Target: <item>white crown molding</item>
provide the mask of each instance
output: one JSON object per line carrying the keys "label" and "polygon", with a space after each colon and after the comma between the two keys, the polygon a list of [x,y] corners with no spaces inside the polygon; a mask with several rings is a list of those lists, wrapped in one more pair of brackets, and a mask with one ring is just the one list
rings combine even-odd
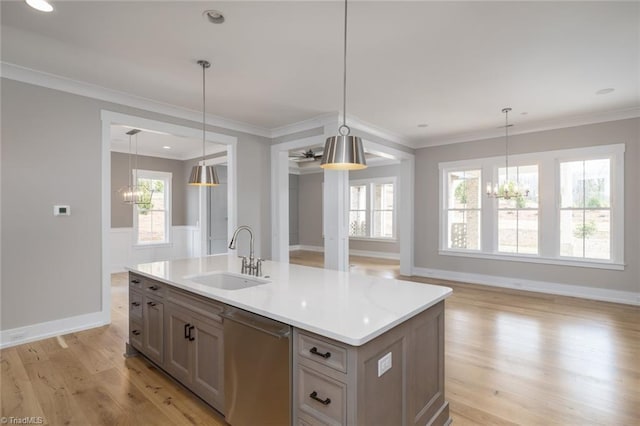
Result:
{"label": "white crown molding", "polygon": [[378,137],[387,141],[396,143],[413,149],[415,148],[415,144],[405,138],[401,135],[372,124],[353,116],[347,115],[347,120],[350,127],[361,131],[373,136]]}
{"label": "white crown molding", "polygon": [[[510,135],[524,134],[558,129],[606,122],[640,117],[640,107],[633,107],[620,110],[609,111],[577,116],[558,118],[524,124],[512,127]],[[504,136],[504,130],[497,128],[492,128],[479,131],[456,135],[449,137],[438,138],[414,144],[416,149],[488,139],[502,137]]]}
{"label": "white crown molding", "polygon": [[[3,61],[0,64],[0,76],[9,79],[65,92],[140,109],[187,120],[198,122],[202,120],[201,112],[195,111],[110,89],[100,86],[36,70]],[[258,126],[208,114],[206,120],[208,125],[219,127],[230,130],[242,132],[264,137],[271,138],[271,130]]]}
{"label": "white crown molding", "polygon": [[604,283],[600,288],[543,281],[530,280],[519,278],[499,276],[425,268],[413,266],[412,275],[460,282],[512,289],[573,297],[633,305],[640,305],[640,293],[609,289]]}
{"label": "white crown molding", "polygon": [[281,137],[321,127],[323,127],[328,124],[333,123],[338,121],[338,113],[327,113],[309,119],[283,126],[275,128],[271,130],[271,137],[275,139]]}
{"label": "white crown molding", "polygon": [[[201,113],[150,99],[133,95],[85,82],[20,66],[16,64],[0,61],[0,77],[87,97],[132,107],[165,115],[197,122],[201,121]],[[501,129],[494,128],[423,141],[410,140],[400,135],[348,114],[347,120],[351,128],[385,140],[415,149],[500,137],[504,134]],[[271,129],[214,115],[207,114],[207,124],[225,129],[247,133],[272,139],[333,124],[339,125],[340,114],[334,112],[325,114],[295,123]],[[522,134],[598,123],[640,117],[640,106],[627,109],[540,121],[514,127],[512,135]]]}

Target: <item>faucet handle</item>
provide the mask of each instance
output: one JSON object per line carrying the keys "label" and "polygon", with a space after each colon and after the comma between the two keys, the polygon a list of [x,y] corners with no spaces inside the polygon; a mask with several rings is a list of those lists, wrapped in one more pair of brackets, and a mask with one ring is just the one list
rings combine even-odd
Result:
{"label": "faucet handle", "polygon": [[255,276],[259,277],[262,276],[262,271],[261,269],[262,263],[264,259],[260,258],[259,257],[256,261],[255,270]]}
{"label": "faucet handle", "polygon": [[241,273],[243,274],[247,272],[247,257],[245,256],[241,256],[242,262],[241,269]]}

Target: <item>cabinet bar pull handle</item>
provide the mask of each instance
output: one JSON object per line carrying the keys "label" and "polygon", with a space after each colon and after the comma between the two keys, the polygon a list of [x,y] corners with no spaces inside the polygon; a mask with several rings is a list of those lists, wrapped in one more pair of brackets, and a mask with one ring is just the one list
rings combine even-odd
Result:
{"label": "cabinet bar pull handle", "polygon": [[192,331],[193,331],[195,327],[192,324],[189,328],[189,330],[188,337],[189,341],[194,341],[195,339],[196,338],[192,336]]}
{"label": "cabinet bar pull handle", "polygon": [[134,330],[133,329],[132,334],[137,336],[140,335],[140,331],[138,330]]}
{"label": "cabinet bar pull handle", "polygon": [[135,284],[139,284],[140,282],[140,280],[134,279],[130,281],[132,282],[131,283]]}
{"label": "cabinet bar pull handle", "polygon": [[154,307],[156,306],[156,303],[154,302],[149,301],[148,303],[147,301],[147,305]]}
{"label": "cabinet bar pull handle", "polygon": [[329,351],[322,353],[318,351],[317,347],[313,346],[309,351],[310,353],[321,357],[325,359],[326,359],[330,358],[331,354]]}
{"label": "cabinet bar pull handle", "polygon": [[149,289],[153,291],[156,291],[160,288],[158,286],[154,285],[150,286]]}
{"label": "cabinet bar pull handle", "polygon": [[319,394],[315,391],[314,391],[308,396],[313,399],[317,401],[326,406],[330,404],[331,403],[331,399],[330,398],[322,399],[317,396]]}
{"label": "cabinet bar pull handle", "polygon": [[189,327],[192,325],[188,323],[184,325],[184,338],[186,339],[190,337],[189,332]]}
{"label": "cabinet bar pull handle", "polygon": [[136,307],[141,305],[140,304],[139,302],[138,302],[132,302],[131,305]]}

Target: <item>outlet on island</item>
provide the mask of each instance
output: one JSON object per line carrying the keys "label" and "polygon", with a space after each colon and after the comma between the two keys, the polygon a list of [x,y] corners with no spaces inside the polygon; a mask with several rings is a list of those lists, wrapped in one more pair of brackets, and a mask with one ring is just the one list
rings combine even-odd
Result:
{"label": "outlet on island", "polygon": [[390,352],[388,353],[378,360],[378,377],[380,377],[386,372],[391,369],[392,365],[392,353]]}

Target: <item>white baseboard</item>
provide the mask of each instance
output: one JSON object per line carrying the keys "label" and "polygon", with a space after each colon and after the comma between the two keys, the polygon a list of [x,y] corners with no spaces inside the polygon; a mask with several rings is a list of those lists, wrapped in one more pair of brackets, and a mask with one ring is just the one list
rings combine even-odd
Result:
{"label": "white baseboard", "polygon": [[324,252],[324,247],[322,246],[301,245],[292,245],[294,246],[290,246],[290,251],[296,251],[300,250],[305,251],[320,252]]}
{"label": "white baseboard", "polygon": [[400,259],[400,254],[398,253],[386,252],[382,252],[362,250],[358,250],[350,249],[349,251],[350,255],[367,257],[387,259],[398,260]]}
{"label": "white baseboard", "polygon": [[71,317],[5,330],[0,330],[0,349],[1,349],[52,337],[71,333],[102,326],[110,323],[110,316],[106,315],[102,312],[96,312],[92,313]]}
{"label": "white baseboard", "polygon": [[542,281],[538,281],[519,278],[487,275],[417,267],[412,267],[412,274],[416,276],[448,280],[497,287],[574,297],[602,301],[634,305],[640,305],[640,293],[616,290]]}
{"label": "white baseboard", "polygon": [[[368,257],[378,258],[400,260],[400,253],[382,252],[374,251],[358,250],[350,249],[349,251],[350,255]],[[297,250],[316,252],[324,252],[324,247],[319,246],[299,245],[292,245],[288,247],[290,251],[299,251]]]}

